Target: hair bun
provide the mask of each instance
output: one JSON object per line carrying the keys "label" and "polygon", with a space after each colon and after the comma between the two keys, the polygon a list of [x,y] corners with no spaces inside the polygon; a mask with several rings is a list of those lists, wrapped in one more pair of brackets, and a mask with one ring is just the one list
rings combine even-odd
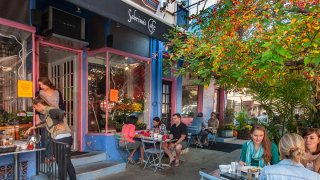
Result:
{"label": "hair bun", "polygon": [[290,151],[290,154],[294,153],[294,152],[299,150],[299,148],[295,147],[291,148],[290,147],[289,153]]}

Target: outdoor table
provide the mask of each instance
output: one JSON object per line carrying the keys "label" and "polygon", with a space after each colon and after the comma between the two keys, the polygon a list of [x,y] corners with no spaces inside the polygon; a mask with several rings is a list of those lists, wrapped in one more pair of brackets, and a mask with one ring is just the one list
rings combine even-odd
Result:
{"label": "outdoor table", "polygon": [[[164,143],[168,143],[175,140],[170,139],[162,140],[156,139],[152,137],[144,136],[140,135],[142,136],[136,136],[136,138],[143,138],[147,140],[151,140],[156,142],[160,144],[159,149],[162,149],[162,144]],[[162,155],[161,160],[160,158],[158,165],[157,163],[158,168],[164,169],[164,167],[170,167],[170,164],[166,164],[162,163],[162,159],[163,157]]]}
{"label": "outdoor table", "polygon": [[[221,170],[217,169],[209,173],[207,173],[201,172],[200,175],[202,174],[206,174],[210,176],[210,180],[245,180],[249,179],[247,177],[247,173],[243,172],[241,172],[241,176],[238,176],[238,175],[226,172],[227,173],[220,173],[220,171]],[[256,180],[258,179],[252,176],[251,179],[252,180]]]}
{"label": "outdoor table", "polygon": [[36,148],[32,150],[22,150],[10,152],[2,153],[0,153],[0,157],[3,156],[9,155],[13,155],[14,159],[14,180],[18,180],[19,178],[19,155],[23,153],[27,153],[41,151],[45,150],[45,148]]}

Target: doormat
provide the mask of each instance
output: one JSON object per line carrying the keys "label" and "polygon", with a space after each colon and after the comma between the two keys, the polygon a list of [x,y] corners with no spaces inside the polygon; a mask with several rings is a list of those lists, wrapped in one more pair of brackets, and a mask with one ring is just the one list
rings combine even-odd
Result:
{"label": "doormat", "polygon": [[[218,142],[215,144],[214,142],[208,146],[204,146],[203,149],[213,150],[217,151],[221,151],[224,152],[229,153],[235,150],[243,148],[241,144],[234,144],[228,143]],[[195,145],[191,145],[191,147],[195,148]]]}

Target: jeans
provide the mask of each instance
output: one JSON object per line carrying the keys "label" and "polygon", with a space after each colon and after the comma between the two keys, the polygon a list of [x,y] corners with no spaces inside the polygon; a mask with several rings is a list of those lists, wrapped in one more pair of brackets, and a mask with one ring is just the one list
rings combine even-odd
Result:
{"label": "jeans", "polygon": [[[70,152],[64,152],[67,153],[66,161],[67,165],[66,163],[67,170],[70,180],[76,180],[76,176],[75,169],[71,161],[71,146],[73,143],[73,139],[70,135],[70,137],[60,138],[62,139],[56,139],[57,143],[58,142],[66,143],[70,145],[70,148],[65,149]],[[59,175],[60,179],[64,179],[63,174],[63,172],[59,170],[62,169],[63,165],[63,162],[59,162],[59,161],[60,160],[56,159],[58,165],[59,171]]]}

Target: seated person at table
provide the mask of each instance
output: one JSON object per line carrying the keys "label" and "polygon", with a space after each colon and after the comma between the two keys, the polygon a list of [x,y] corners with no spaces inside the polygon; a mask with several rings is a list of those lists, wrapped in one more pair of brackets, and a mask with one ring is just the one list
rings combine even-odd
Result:
{"label": "seated person at table", "polygon": [[[170,129],[170,134],[169,138],[174,140],[176,140],[169,143],[163,143],[163,148],[170,160],[170,164],[174,163],[175,166],[179,166],[179,162],[180,156],[182,149],[186,148],[187,146],[187,141],[186,143],[187,137],[187,126],[183,123],[181,121],[181,115],[178,113],[174,114],[173,113],[172,121],[173,119],[173,124]],[[170,149],[174,149],[176,153],[176,157],[174,159],[174,157],[170,151]]]}
{"label": "seated person at table", "polygon": [[264,167],[259,177],[259,180],[296,180],[300,179],[307,180],[320,180],[320,175],[317,173],[305,168],[300,162],[302,157],[305,152],[304,140],[300,135],[293,133],[289,134],[285,134],[281,139],[279,143],[279,147],[280,155],[282,160],[278,164]]}
{"label": "seated person at table", "polygon": [[266,129],[262,126],[258,125],[256,125],[252,127],[251,132],[251,140],[243,144],[240,159],[240,163],[241,165],[250,166],[265,167],[264,166],[272,164],[277,164],[280,160],[277,147],[274,143],[271,143],[266,133]]}
{"label": "seated person at table", "polygon": [[211,113],[211,117],[208,121],[208,125],[209,129],[208,128],[209,133],[213,134],[216,133],[219,126],[219,121],[217,117],[217,114],[214,112]]}
{"label": "seated person at table", "polygon": [[190,126],[195,127],[196,129],[191,131],[192,134],[195,134],[200,136],[200,142],[197,144],[200,144],[201,148],[204,145],[208,146],[207,142],[205,145],[204,143],[208,136],[208,132],[206,130],[205,132],[206,125],[203,118],[203,114],[204,113],[200,112],[196,115],[198,116],[194,118]]}
{"label": "seated person at table", "polygon": [[320,173],[320,129],[316,128],[308,128],[303,134],[303,135],[305,142],[305,154],[302,160],[302,164],[307,168],[318,173]]}
{"label": "seated person at table", "polygon": [[156,133],[165,134],[166,132],[166,125],[162,123],[162,122],[159,117],[154,117],[153,120],[154,128]]}
{"label": "seated person at table", "polygon": [[[133,139],[136,135],[135,129],[136,129],[135,125],[133,124],[132,123],[132,118],[128,118],[128,119],[122,127],[122,129],[121,134],[123,135],[127,142],[127,145],[128,149],[133,149],[133,150],[129,156],[128,159],[130,163],[135,164],[135,162],[133,159],[134,154],[139,147],[140,147],[140,151],[141,159],[140,158],[141,163],[143,162],[144,158],[144,151],[141,144],[141,141],[136,141]],[[125,142],[120,140],[119,145],[121,147],[125,147]]]}

